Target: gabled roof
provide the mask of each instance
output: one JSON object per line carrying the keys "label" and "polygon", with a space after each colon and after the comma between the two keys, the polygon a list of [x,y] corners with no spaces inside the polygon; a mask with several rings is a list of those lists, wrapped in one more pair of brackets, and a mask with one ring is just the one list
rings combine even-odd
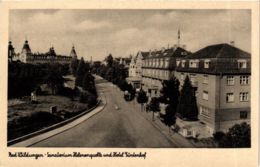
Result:
{"label": "gabled roof", "polygon": [[221,44],[211,45],[199,50],[196,52],[186,57],[188,59],[199,59],[216,58],[250,58],[250,54],[240,49],[228,44],[224,43],[225,44]]}

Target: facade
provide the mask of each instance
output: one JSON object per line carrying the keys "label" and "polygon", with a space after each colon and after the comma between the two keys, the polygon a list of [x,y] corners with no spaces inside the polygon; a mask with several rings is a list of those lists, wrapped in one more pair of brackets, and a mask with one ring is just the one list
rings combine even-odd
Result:
{"label": "facade", "polygon": [[[28,41],[26,40],[20,54],[15,54],[10,57],[12,58],[8,58],[12,61],[20,61],[24,63],[36,64],[49,63],[53,63],[68,64],[71,62],[72,58],[77,58],[77,55],[74,46],[72,48],[70,56],[57,55],[53,47],[50,48],[48,52],[43,54],[41,53],[32,53]],[[10,51],[12,49],[8,49],[10,53]],[[9,45],[10,47],[10,42]],[[9,57],[9,52],[8,55]]]}
{"label": "facade", "polygon": [[174,71],[176,67],[176,60],[184,57],[190,54],[191,53],[180,47],[176,44],[174,47],[166,49],[164,48],[158,51],[149,52],[148,56],[144,58],[142,65],[142,79],[143,91],[144,89],[149,97],[149,98],[154,97],[159,97],[160,95],[160,91],[162,87],[162,83],[164,80],[168,80],[174,75]]}
{"label": "facade", "polygon": [[196,92],[196,96],[199,113],[199,120],[204,123],[205,123],[207,131],[211,134],[217,131],[223,131],[225,132],[236,123],[246,122],[250,124],[250,90],[251,76],[250,78],[251,70],[251,55],[229,44],[219,44],[206,47],[190,55],[176,61],[176,66],[175,75],[180,81],[181,85],[182,85],[186,76],[189,76],[191,82]]}
{"label": "facade", "polygon": [[141,88],[142,78],[142,65],[143,61],[149,54],[149,52],[143,52],[139,51],[136,56],[132,56],[131,63],[130,61],[129,68],[129,77],[126,79],[128,83],[132,84],[132,85],[135,89],[139,89]]}

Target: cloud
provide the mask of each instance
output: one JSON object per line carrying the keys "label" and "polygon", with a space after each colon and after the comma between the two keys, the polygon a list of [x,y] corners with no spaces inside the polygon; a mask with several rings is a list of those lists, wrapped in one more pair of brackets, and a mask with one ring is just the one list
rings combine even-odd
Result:
{"label": "cloud", "polygon": [[74,25],[71,26],[73,26],[73,30],[78,31],[96,30],[98,29],[105,28],[110,28],[113,26],[110,23],[105,21],[95,22],[91,20],[84,20],[84,21],[78,24]]}
{"label": "cloud", "polygon": [[57,53],[68,55],[73,42],[76,45],[77,53],[87,59],[91,56],[95,59],[103,59],[109,52],[116,56],[127,56],[141,50],[146,51],[174,45],[177,41],[177,32],[179,27],[181,31],[181,43],[187,45],[187,50],[194,51],[211,44],[228,42],[234,40],[237,47],[250,52],[251,45],[250,40],[251,31],[250,10],[55,10],[54,12],[50,10],[13,10],[10,14],[10,35],[16,47],[21,48],[26,35],[33,51],[46,52],[51,45],[54,45]]}

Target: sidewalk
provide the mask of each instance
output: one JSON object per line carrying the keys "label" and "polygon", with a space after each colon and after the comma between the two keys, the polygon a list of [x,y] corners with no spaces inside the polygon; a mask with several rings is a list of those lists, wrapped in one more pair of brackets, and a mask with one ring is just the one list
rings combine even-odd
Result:
{"label": "sidewalk", "polygon": [[179,133],[173,132],[172,129],[170,134],[169,132],[169,127],[162,123],[160,119],[155,115],[154,118],[154,122],[152,119],[152,112],[147,112],[143,110],[141,113],[140,106],[141,105],[134,101],[135,99],[131,102],[135,106],[140,109],[138,110],[135,111],[138,112],[156,128],[169,139],[174,143],[180,147],[183,148],[191,148],[195,147],[189,140],[182,136]]}

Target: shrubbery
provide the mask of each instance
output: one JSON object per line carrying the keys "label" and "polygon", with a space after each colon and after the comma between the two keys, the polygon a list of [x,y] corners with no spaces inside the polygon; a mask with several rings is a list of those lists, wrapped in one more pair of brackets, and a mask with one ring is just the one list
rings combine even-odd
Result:
{"label": "shrubbery", "polygon": [[24,96],[29,96],[31,92],[36,90],[34,89],[38,87],[38,86],[46,82],[46,80],[53,69],[54,72],[55,70],[55,75],[60,75],[58,76],[67,75],[69,72],[69,66],[67,65],[59,64],[53,63],[55,64],[37,64],[35,65],[31,64],[27,64],[19,62],[9,62],[8,65],[8,98],[16,98]]}

